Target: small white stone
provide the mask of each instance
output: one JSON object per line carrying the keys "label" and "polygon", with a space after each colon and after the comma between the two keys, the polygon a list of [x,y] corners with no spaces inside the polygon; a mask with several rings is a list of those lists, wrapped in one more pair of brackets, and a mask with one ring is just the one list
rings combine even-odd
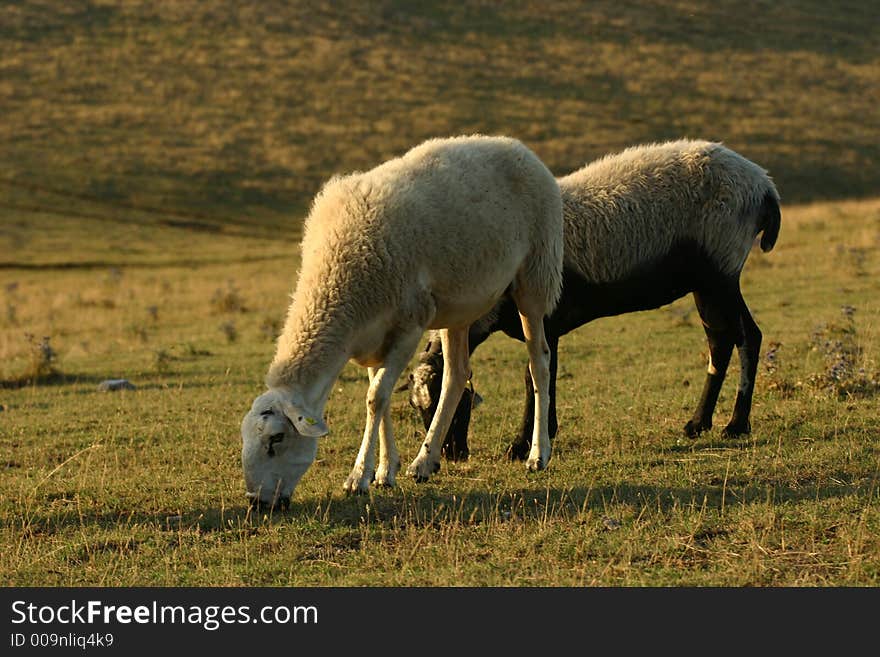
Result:
{"label": "small white stone", "polygon": [[127,390],[134,390],[135,386],[125,379],[109,379],[101,382],[98,386],[98,390],[106,392],[108,391]]}
{"label": "small white stone", "polygon": [[607,530],[612,531],[620,528],[622,525],[621,521],[614,518],[607,516],[603,516],[602,521],[604,526]]}

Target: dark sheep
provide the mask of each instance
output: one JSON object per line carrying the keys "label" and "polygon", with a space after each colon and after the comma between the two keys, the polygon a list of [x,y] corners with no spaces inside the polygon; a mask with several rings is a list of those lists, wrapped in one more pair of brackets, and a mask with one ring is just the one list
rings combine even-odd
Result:
{"label": "dark sheep", "polygon": [[[712,417],[734,346],[738,349],[741,371],[732,417],[723,432],[727,437],[750,433],[750,413],[762,335],[741,295],[740,273],[758,234],[762,251],[771,251],[777,239],[781,220],[778,191],[765,170],[719,143],[685,140],[635,147],[594,162],[559,180],[563,200],[564,244],[563,292],[555,311],[543,321],[550,350],[550,436],[555,437],[557,426],[555,397],[558,340],[568,332],[598,318],[657,308],[692,293],[707,337],[710,354],[707,377],[697,408],[683,430],[691,438],[712,427]],[[410,403],[419,410],[427,427],[434,413],[443,365],[442,348],[433,333],[410,379]],[[518,340],[524,340],[514,304],[503,298],[492,310],[469,328],[469,348],[472,352],[492,333],[499,330]],[[442,449],[446,459],[461,460],[468,458],[467,434],[474,393],[471,389],[464,393]],[[525,378],[526,397],[522,428],[506,452],[511,459],[522,459],[528,454],[533,431],[533,385],[527,368]]]}

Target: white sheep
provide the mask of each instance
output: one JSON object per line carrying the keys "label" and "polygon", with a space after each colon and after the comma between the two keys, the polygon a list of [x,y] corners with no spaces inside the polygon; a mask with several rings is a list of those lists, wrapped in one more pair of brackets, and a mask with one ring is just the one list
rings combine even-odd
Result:
{"label": "white sheep", "polygon": [[[723,433],[736,436],[750,432],[750,411],[762,335],[743,299],[738,278],[758,233],[762,250],[769,251],[774,246],[780,227],[779,194],[764,169],[721,144],[703,141],[683,140],[638,146],[598,160],[559,180],[563,201],[565,246],[562,295],[553,314],[544,323],[551,352],[550,413],[549,425],[552,438],[556,433],[555,388],[559,336],[597,318],[659,307],[692,292],[704,327],[710,351],[707,379],[697,408],[684,430],[692,437],[712,427],[712,417],[734,345],[738,347],[741,368],[740,381],[731,419]],[[432,336],[411,378],[410,399],[428,425],[437,400],[437,379],[443,368],[441,343]],[[492,311],[471,326],[469,338],[471,351],[498,329],[515,338],[523,339],[509,301],[503,299]],[[467,434],[470,412],[469,395],[463,398],[443,447],[446,458],[467,459]],[[528,394],[522,429],[507,452],[513,458],[523,458],[528,453],[531,433],[531,402]]]}
{"label": "white sheep", "polygon": [[[438,329],[449,364],[445,369],[438,408],[425,440],[407,473],[424,482],[439,468],[440,447],[469,375],[468,327],[505,295],[515,304],[528,348],[536,410],[528,466],[532,471],[545,467],[550,458],[548,423],[549,350],[544,336],[543,317],[551,312],[560,294],[563,243],[561,195],[556,180],[542,162],[518,140],[500,137],[471,136],[429,141],[370,171],[331,179],[315,199],[303,232],[301,269],[275,356],[266,379],[269,390],[258,397],[242,422],[242,462],[248,495],[254,503],[286,504],[296,484],[316,457],[318,438],[329,432],[322,415],[333,384],[349,359],[368,368],[367,419],[361,448],[344,487],[347,492],[365,492],[374,478],[377,484],[392,486],[400,464],[392,432],[389,403],[394,383],[406,367],[426,329]],[[379,436],[379,464],[376,470],[374,451]]]}

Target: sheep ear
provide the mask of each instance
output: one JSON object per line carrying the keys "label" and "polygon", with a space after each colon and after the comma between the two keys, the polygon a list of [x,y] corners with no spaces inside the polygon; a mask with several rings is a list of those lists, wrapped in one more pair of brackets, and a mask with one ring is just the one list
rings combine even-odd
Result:
{"label": "sheep ear", "polygon": [[322,418],[297,407],[292,404],[285,403],[283,407],[284,413],[292,423],[297,431],[303,436],[312,437],[321,437],[329,433],[329,429]]}

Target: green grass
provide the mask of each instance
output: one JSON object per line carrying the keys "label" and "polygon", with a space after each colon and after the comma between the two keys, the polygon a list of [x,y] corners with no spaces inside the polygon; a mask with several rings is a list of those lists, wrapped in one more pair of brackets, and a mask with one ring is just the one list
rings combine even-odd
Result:
{"label": "green grass", "polygon": [[[397,489],[351,499],[340,492],[363,432],[366,375],[353,365],[346,368],[330,399],[326,416],[332,430],[286,513],[256,515],[245,506],[238,428],[273,355],[272,324],[283,316],[296,268],[295,243],[276,247],[274,260],[248,260],[243,254],[267,254],[261,238],[211,236],[204,249],[188,249],[189,267],[168,261],[164,246],[177,239],[177,228],[155,227],[148,241],[161,246],[133,266],[0,269],[5,312],[0,323],[0,428],[4,474],[0,482],[0,578],[13,585],[743,585],[872,586],[880,583],[878,363],[880,202],[865,201],[784,208],[781,240],[772,254],[753,253],[744,271],[744,292],[766,337],[750,437],[724,441],[716,429],[694,441],[680,432],[696,401],[705,369],[706,349],[698,318],[688,298],[656,311],[597,321],[562,339],[559,378],[559,432],[549,470],[534,475],[500,457],[519,419],[524,345],[495,334],[473,357],[476,386],[487,401],[474,414],[469,463],[448,465],[427,485],[402,478]],[[414,457],[422,427],[401,394],[392,409],[405,465]],[[28,379],[31,346],[22,335],[50,336],[58,374],[43,382]],[[72,245],[77,254],[105,248],[85,237],[104,223],[83,218]],[[731,411],[737,371],[735,359],[715,417],[720,428]],[[99,380],[126,376],[138,390],[114,393],[97,392]],[[827,377],[840,353],[852,353],[852,366],[835,381]],[[233,342],[221,327],[230,321],[236,328]]]}
{"label": "green grass", "polygon": [[[290,3],[89,1],[4,3],[0,16],[0,573],[4,585],[684,585],[875,586],[880,584],[880,534],[878,414],[880,235],[880,142],[878,10],[869,3],[688,2],[420,3]],[[680,433],[696,402],[707,363],[703,331],[688,298],[656,311],[599,320],[563,339],[560,347],[559,432],[550,469],[534,475],[501,457],[521,415],[523,345],[495,335],[474,355],[475,384],[486,401],[473,416],[470,462],[446,465],[428,485],[401,478],[398,489],[349,499],[340,493],[362,435],[366,375],[351,365],[342,373],[327,407],[330,430],[288,513],[256,515],[246,507],[239,458],[241,417],[258,394],[295,279],[300,222],[320,185],[332,174],[371,167],[428,137],[471,132],[502,133],[521,138],[559,175],[633,143],[685,136],[721,140],[771,171],[784,199],[781,239],[772,254],[753,253],[744,272],[744,293],[765,336],[750,437],[723,441],[717,429],[691,442]],[[405,466],[412,459],[423,430],[401,394],[392,411]],[[715,416],[720,428],[731,411],[737,370],[735,358]],[[99,381],[127,377],[136,391],[98,393]],[[55,356],[48,360],[39,346],[45,336]]]}

